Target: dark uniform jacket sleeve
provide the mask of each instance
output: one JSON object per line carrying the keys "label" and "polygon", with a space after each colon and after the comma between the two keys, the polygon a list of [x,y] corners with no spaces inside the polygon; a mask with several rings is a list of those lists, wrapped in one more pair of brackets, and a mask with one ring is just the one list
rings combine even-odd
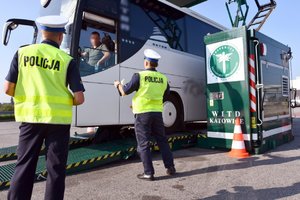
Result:
{"label": "dark uniform jacket sleeve", "polygon": [[131,81],[124,85],[123,88],[125,94],[128,95],[136,91],[138,91],[140,84],[140,77],[138,73],[135,73],[132,77]]}
{"label": "dark uniform jacket sleeve", "polygon": [[17,84],[15,83],[17,83],[18,75],[18,50],[15,54],[11,63],[9,71],[5,79],[9,82]]}
{"label": "dark uniform jacket sleeve", "polygon": [[77,67],[75,60],[72,60],[69,65],[67,73],[67,83],[72,91],[73,93],[82,91],[84,92],[85,90],[80,76],[79,69]]}
{"label": "dark uniform jacket sleeve", "polygon": [[166,90],[164,94],[164,99],[166,99],[170,94],[170,87],[168,83],[167,86]]}

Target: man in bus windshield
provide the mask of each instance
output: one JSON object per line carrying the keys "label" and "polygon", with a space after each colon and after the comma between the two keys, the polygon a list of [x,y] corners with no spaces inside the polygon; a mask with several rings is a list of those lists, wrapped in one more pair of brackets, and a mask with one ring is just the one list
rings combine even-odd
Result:
{"label": "man in bus windshield", "polygon": [[92,32],[90,38],[91,48],[86,48],[82,54],[81,55],[86,58],[87,58],[87,63],[92,66],[95,67],[95,70],[99,69],[100,67],[104,65],[106,61],[110,58],[111,55],[109,50],[105,44],[101,43],[101,38],[99,33],[95,31],[96,32]]}

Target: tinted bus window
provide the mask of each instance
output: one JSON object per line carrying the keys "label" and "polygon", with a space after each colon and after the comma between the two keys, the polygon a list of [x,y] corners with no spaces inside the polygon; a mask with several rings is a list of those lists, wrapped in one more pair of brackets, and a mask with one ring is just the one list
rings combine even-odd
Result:
{"label": "tinted bus window", "polygon": [[[146,42],[150,37],[153,33],[155,28],[159,28],[161,32],[166,38],[171,48],[176,49],[182,51],[186,51],[186,39],[185,22],[184,17],[185,19],[185,14],[177,10],[178,14],[173,16],[169,15],[165,15],[158,9],[145,8],[143,5],[139,5],[131,4],[130,11],[130,36],[136,39]],[[164,9],[172,9],[165,6]]]}
{"label": "tinted bus window", "polygon": [[187,40],[187,50],[189,53],[203,57],[205,56],[205,52],[204,37],[206,35],[209,33],[214,33],[220,31],[220,30],[204,22],[198,20],[191,17],[187,17],[186,20]]}
{"label": "tinted bus window", "polygon": [[145,41],[149,39],[153,32],[153,23],[151,19],[147,16],[145,12],[141,7],[134,4],[131,4],[130,11],[130,35],[131,37],[136,39]]}

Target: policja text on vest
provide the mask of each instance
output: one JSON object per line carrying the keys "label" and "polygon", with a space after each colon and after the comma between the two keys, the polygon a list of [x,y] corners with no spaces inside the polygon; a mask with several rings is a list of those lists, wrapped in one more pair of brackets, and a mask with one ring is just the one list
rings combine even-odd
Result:
{"label": "policja text on vest", "polygon": [[24,56],[24,67],[27,67],[27,63],[28,64],[32,67],[34,66],[41,67],[45,69],[54,70],[60,71],[60,61],[56,60],[49,60],[46,58],[41,58],[38,56]]}

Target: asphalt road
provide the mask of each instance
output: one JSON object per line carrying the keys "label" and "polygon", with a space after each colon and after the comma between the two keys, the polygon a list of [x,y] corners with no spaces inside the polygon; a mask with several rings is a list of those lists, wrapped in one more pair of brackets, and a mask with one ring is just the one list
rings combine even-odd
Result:
{"label": "asphalt road", "polygon": [[[177,175],[173,177],[166,176],[160,156],[156,153],[154,156],[157,180],[153,182],[147,182],[136,179],[136,174],[142,171],[142,167],[138,159],[121,162],[67,177],[65,197],[66,200],[99,200],[190,200],[194,199],[217,200],[266,200],[283,199],[300,200],[300,175],[299,171],[300,165],[300,119],[296,119],[294,126],[295,140],[263,155],[253,156],[247,159],[237,159],[229,158],[226,152],[194,148],[187,149],[174,152],[176,167],[178,171]],[[17,123],[0,123],[0,146],[7,146],[16,142],[17,127]],[[37,200],[43,199],[45,187],[45,181],[35,184],[32,199]],[[6,199],[7,191],[2,191],[0,194],[0,199]]]}
{"label": "asphalt road", "polygon": [[[14,122],[10,121],[6,121],[8,122],[0,122],[0,148],[8,147],[10,146],[17,145],[18,143],[19,127],[19,123]],[[71,127],[71,134],[74,134],[75,132],[80,133],[85,133],[87,129]],[[1,162],[0,164],[1,166]],[[0,200],[2,200],[1,198]]]}

